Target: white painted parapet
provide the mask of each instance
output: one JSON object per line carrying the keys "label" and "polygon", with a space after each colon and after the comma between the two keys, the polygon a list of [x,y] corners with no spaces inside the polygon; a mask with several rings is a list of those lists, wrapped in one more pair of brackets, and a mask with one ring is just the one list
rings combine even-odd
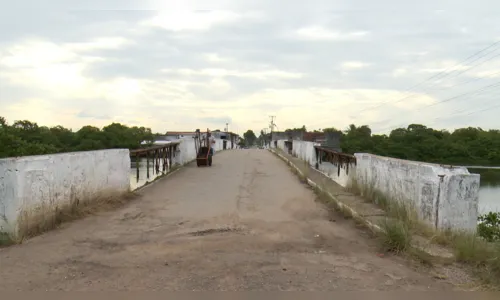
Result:
{"label": "white painted parapet", "polygon": [[[470,174],[466,168],[460,167],[447,167],[435,164],[403,160],[363,153],[356,153],[356,166],[350,165],[348,169],[328,162],[318,164],[319,170],[344,188],[355,182],[362,190],[369,190],[381,192],[388,200],[401,201],[410,205],[415,208],[421,220],[434,228],[443,229],[466,230],[474,231],[477,225],[479,188],[480,178],[479,174]],[[315,168],[317,160],[314,142],[293,140],[292,154]],[[288,153],[284,140],[277,140],[278,147]]]}
{"label": "white painted parapet", "polygon": [[[101,199],[107,197],[118,197],[130,191],[130,174],[131,168],[130,151],[126,149],[111,149],[107,150],[65,153],[48,155],[0,159],[0,232],[7,232],[15,235],[18,231],[21,216],[42,215],[42,220],[45,215],[53,215],[62,208],[79,203]],[[196,159],[195,139],[191,138],[185,138],[179,140],[173,160],[173,164],[184,165]],[[216,152],[223,150],[223,140],[217,139],[214,147]],[[231,142],[227,141],[227,148],[230,149]]]}
{"label": "white painted parapet", "polygon": [[40,211],[47,212],[54,212],[64,206],[76,202],[92,201],[99,198],[113,196],[118,196],[130,190],[130,158],[128,149],[114,149],[108,150],[66,153],[60,154],[0,159],[0,232],[17,233],[18,221],[21,214],[34,214]]}
{"label": "white painted parapet", "polygon": [[196,154],[197,156],[195,145],[195,141],[196,140],[191,137],[187,138],[185,138],[175,141],[180,143],[176,146],[175,156],[173,159],[173,164],[176,165],[181,165],[181,166],[195,159],[196,159]]}
{"label": "white painted parapet", "polygon": [[475,230],[477,223],[479,186],[480,176],[476,174],[470,174],[467,169],[462,167],[450,168],[435,164],[403,160],[362,153],[357,153],[356,182],[363,186],[376,189],[392,200],[403,201],[411,204],[416,210],[422,220],[433,227],[441,229],[456,229]]}

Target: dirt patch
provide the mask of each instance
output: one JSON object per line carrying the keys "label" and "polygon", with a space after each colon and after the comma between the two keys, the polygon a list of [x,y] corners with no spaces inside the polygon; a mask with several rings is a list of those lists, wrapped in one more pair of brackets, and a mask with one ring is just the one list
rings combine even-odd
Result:
{"label": "dirt patch", "polygon": [[110,252],[114,252],[121,251],[125,249],[125,245],[116,242],[100,239],[92,240],[94,239],[87,239],[83,240],[76,240],[72,243],[76,246],[81,247],[88,247],[89,249]]}
{"label": "dirt patch", "polygon": [[58,227],[62,224],[83,218],[101,212],[113,210],[123,206],[131,201],[140,198],[137,193],[130,192],[119,195],[115,195],[101,196],[86,200],[74,199],[67,204],[56,206],[51,206],[43,204],[27,209],[21,210],[18,222],[18,232],[13,235],[13,240],[18,243],[22,242],[26,239],[31,238]]}
{"label": "dirt patch", "polygon": [[242,230],[238,228],[231,228],[227,227],[229,228],[223,228],[209,229],[192,232],[189,233],[190,235],[195,236],[203,236],[220,233],[234,232],[238,232]]}

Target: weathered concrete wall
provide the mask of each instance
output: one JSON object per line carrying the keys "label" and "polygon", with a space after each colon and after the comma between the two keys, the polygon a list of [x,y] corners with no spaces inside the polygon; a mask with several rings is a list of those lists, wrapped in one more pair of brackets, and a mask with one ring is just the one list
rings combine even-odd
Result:
{"label": "weathered concrete wall", "polygon": [[458,229],[475,230],[477,225],[479,184],[480,176],[476,174],[470,174],[467,169],[462,167],[454,168],[449,168],[434,164],[396,159],[369,154],[359,153],[355,155],[357,159],[356,176],[356,182],[364,187],[373,188],[381,192],[389,198],[411,204],[417,211],[421,219],[433,227],[441,229]]}
{"label": "weathered concrete wall", "polygon": [[[285,147],[285,141],[287,140],[279,140],[277,141],[278,145],[278,148],[286,152],[287,152],[287,149]],[[270,143],[273,145],[271,145],[274,149],[274,143]]]}
{"label": "weathered concrete wall", "polygon": [[477,225],[477,219],[479,212],[478,206],[479,200],[480,176],[479,174],[455,174],[451,175],[445,176],[441,182],[440,199],[438,206],[438,228],[453,228],[476,229]]}
{"label": "weathered concrete wall", "polygon": [[183,165],[195,159],[196,158],[196,154],[195,141],[193,138],[187,138],[178,140],[180,143],[176,149],[175,156],[173,159],[173,165]]}
{"label": "weathered concrete wall", "polygon": [[[50,214],[64,206],[70,205],[75,201],[81,202],[95,200],[103,197],[116,196],[130,191],[130,153],[128,149],[112,149],[110,150],[78,152],[38,156],[31,156],[15,158],[0,159],[0,232],[16,233],[18,228],[21,214]],[[194,138],[186,138],[181,140],[172,162],[183,165],[197,159]],[[223,140],[216,139],[215,152],[223,150]],[[229,140],[227,146],[229,150],[231,143]]]}
{"label": "weathered concrete wall", "polygon": [[129,174],[130,170],[129,149],[114,149],[110,150],[79,152],[15,158],[0,159],[0,232],[16,232],[18,224],[18,219],[21,213],[28,213],[43,206],[43,211],[53,211],[73,201],[91,201],[95,199],[128,192],[130,188]]}
{"label": "weathered concrete wall", "polygon": [[[389,199],[397,201],[402,201],[414,207],[422,221],[436,228],[445,229],[475,230],[477,225],[479,184],[480,176],[476,174],[470,174],[466,168],[449,168],[434,164],[409,161],[361,153],[356,153],[357,165],[351,165],[348,170],[344,167],[325,162],[320,163],[318,169],[340,185],[345,187],[355,182],[362,190],[375,190],[380,192]],[[317,160],[314,148],[314,143],[294,140],[292,154],[297,157],[307,162],[314,168]],[[284,140],[278,140],[278,148],[287,151]]]}
{"label": "weathered concrete wall", "polygon": [[20,203],[17,200],[17,165],[15,159],[1,159],[0,162],[0,232],[10,232],[14,230]]}
{"label": "weathered concrete wall", "polygon": [[303,160],[308,162],[311,166],[314,166],[316,162],[316,157],[314,145],[316,145],[312,142],[307,142],[303,141],[293,140],[292,145],[292,154],[297,157]]}

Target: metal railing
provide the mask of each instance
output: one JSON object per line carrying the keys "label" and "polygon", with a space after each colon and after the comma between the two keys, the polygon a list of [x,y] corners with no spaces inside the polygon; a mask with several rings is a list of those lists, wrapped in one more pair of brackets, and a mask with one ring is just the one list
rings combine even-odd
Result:
{"label": "metal railing", "polygon": [[315,146],[316,156],[317,161],[316,162],[316,169],[319,169],[319,165],[323,162],[328,162],[333,164],[338,167],[338,177],[340,174],[340,170],[346,168],[346,173],[348,176],[350,165],[356,165],[357,161],[355,156],[333,150],[333,149],[321,146]]}
{"label": "metal railing", "polygon": [[175,153],[180,142],[172,142],[164,145],[159,145],[140,149],[130,150],[130,154],[131,160],[135,158],[136,178],[138,183],[141,176],[140,175],[140,162],[141,158],[146,158],[146,178],[150,180],[150,170],[152,165],[152,175],[158,175],[165,174],[169,172],[172,166],[172,160],[175,156]]}

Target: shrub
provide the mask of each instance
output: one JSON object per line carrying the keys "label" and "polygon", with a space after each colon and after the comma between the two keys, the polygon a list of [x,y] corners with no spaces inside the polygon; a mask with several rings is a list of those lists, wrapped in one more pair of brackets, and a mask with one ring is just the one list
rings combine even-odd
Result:
{"label": "shrub", "polygon": [[489,242],[500,241],[500,212],[490,212],[487,214],[485,214],[478,217],[479,224],[477,229],[478,231],[478,235],[483,238]]}

